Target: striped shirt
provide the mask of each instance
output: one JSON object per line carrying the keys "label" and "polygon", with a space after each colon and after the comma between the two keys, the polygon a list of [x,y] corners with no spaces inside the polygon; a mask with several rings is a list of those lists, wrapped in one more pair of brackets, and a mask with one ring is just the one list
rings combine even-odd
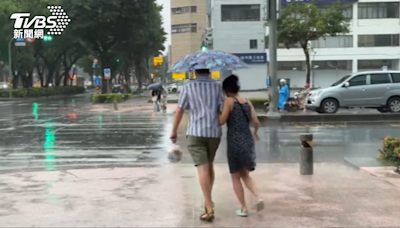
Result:
{"label": "striped shirt", "polygon": [[219,121],[219,113],[222,112],[224,99],[221,87],[218,83],[211,79],[203,77],[199,77],[189,82],[183,88],[179,98],[178,107],[186,110],[190,110],[190,119],[187,132],[187,135],[196,137],[219,138],[222,134],[221,127]]}

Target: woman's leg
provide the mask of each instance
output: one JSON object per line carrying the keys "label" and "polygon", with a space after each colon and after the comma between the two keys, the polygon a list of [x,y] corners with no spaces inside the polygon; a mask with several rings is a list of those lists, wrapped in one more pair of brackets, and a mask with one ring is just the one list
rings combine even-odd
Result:
{"label": "woman's leg", "polygon": [[249,171],[245,170],[242,170],[240,174],[242,179],[246,186],[250,191],[253,195],[256,202],[259,201],[259,194],[258,190],[254,181],[251,177]]}
{"label": "woman's leg", "polygon": [[241,205],[242,212],[247,213],[248,211],[247,204],[246,206],[244,191],[241,181],[241,173],[239,172],[237,173],[235,173],[231,174],[232,180],[233,188],[238,199]]}

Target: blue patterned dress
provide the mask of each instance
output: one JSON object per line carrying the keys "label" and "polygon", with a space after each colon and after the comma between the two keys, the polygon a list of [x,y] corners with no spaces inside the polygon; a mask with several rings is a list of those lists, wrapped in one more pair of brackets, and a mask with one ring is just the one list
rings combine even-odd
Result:
{"label": "blue patterned dress", "polygon": [[227,138],[228,149],[227,154],[230,173],[236,173],[245,170],[251,171],[255,170],[256,163],[255,162],[256,156],[255,151],[254,140],[253,135],[250,128],[251,110],[250,105],[247,103],[240,104],[234,97],[235,101],[233,109],[230,114],[227,121],[227,125],[228,129]]}

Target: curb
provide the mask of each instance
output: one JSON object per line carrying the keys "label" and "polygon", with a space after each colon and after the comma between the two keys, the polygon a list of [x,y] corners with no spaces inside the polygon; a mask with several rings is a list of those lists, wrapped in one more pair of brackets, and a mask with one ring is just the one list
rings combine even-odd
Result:
{"label": "curb", "polygon": [[301,122],[316,123],[339,122],[347,122],[364,124],[367,123],[371,124],[371,121],[376,122],[381,122],[379,123],[391,121],[400,122],[400,113],[391,113],[389,114],[327,114],[305,115],[282,115],[277,119],[269,119],[266,114],[257,115],[260,121],[260,122],[283,123],[292,123]]}

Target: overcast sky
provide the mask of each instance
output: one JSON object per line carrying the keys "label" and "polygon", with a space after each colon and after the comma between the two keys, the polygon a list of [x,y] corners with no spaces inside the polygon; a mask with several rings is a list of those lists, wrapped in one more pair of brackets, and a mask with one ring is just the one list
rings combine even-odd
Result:
{"label": "overcast sky", "polygon": [[164,30],[165,30],[167,34],[168,32],[167,39],[165,46],[167,51],[168,45],[172,44],[171,43],[171,39],[170,30],[171,25],[170,18],[170,0],[157,0],[157,3],[163,5],[163,9],[162,13],[164,26]]}

